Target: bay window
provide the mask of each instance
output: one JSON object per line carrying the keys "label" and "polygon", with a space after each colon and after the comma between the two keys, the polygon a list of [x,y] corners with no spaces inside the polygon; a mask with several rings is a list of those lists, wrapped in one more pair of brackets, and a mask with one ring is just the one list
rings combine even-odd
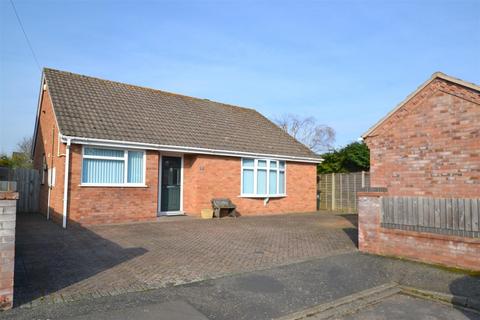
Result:
{"label": "bay window", "polygon": [[285,186],[286,182],[285,177],[285,161],[266,159],[258,159],[242,158],[241,181],[242,181],[241,190],[241,195],[243,196],[266,197],[285,196]]}
{"label": "bay window", "polygon": [[134,150],[111,149],[95,147],[83,147],[82,172],[82,185],[133,186],[140,186],[145,184],[145,152]]}

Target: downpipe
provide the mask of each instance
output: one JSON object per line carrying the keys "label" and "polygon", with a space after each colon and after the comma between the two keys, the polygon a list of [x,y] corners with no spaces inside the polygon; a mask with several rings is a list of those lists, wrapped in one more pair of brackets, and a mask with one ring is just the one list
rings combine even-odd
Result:
{"label": "downpipe", "polygon": [[63,220],[62,227],[66,229],[67,223],[67,218],[68,196],[68,192],[69,172],[70,152],[71,140],[72,139],[68,138],[66,143],[65,162],[64,181],[64,185],[63,206]]}

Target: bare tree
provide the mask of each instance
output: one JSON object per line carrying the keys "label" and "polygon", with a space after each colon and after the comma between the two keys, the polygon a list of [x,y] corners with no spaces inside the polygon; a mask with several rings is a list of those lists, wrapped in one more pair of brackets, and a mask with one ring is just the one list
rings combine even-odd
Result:
{"label": "bare tree", "polygon": [[24,137],[18,144],[17,142],[16,151],[12,153],[12,161],[15,167],[31,168],[33,164],[31,151],[33,141],[33,137]]}
{"label": "bare tree", "polygon": [[22,154],[26,156],[24,157],[30,158],[31,151],[32,147],[33,139],[32,137],[24,137],[17,145],[16,151]]}
{"label": "bare tree", "polygon": [[318,153],[326,151],[332,148],[332,145],[335,140],[335,133],[334,129],[328,126],[318,123],[314,117],[303,117],[292,114],[285,114],[277,118],[274,118],[274,122],[282,129],[296,139],[313,151]]}

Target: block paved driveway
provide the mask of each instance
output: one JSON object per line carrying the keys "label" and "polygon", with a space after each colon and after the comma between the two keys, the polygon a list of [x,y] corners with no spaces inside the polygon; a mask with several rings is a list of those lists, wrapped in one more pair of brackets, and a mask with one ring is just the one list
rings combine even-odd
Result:
{"label": "block paved driveway", "polygon": [[72,227],[64,230],[38,214],[22,214],[17,216],[15,287],[15,305],[34,306],[38,303],[53,303],[146,290],[251,271],[349,252],[356,251],[356,215],[336,215],[324,213],[310,213],[269,216],[230,218],[223,218],[219,220],[176,219],[161,218],[159,222],[101,226],[85,228]]}

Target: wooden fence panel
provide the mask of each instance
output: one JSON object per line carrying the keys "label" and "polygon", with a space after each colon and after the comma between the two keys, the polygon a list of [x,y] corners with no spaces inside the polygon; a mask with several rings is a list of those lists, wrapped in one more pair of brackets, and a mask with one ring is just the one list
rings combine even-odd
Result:
{"label": "wooden fence panel", "polygon": [[[39,172],[34,169],[21,168],[13,169],[7,169],[3,168],[4,176],[2,179],[7,178],[16,182],[16,188],[19,194],[19,198],[17,201],[17,212],[38,212],[39,208],[39,197],[40,181]],[[8,173],[5,172],[8,170]]]}
{"label": "wooden fence panel", "polygon": [[472,230],[477,232],[480,231],[479,225],[480,223],[480,200],[478,199],[471,199],[471,204],[472,224]]}
{"label": "wooden fence panel", "polygon": [[345,212],[357,212],[357,193],[361,188],[370,188],[370,176],[368,172],[357,172],[355,173],[344,173],[324,174],[318,175],[318,182],[317,186],[318,198],[317,208],[320,210],[327,210]]}
{"label": "wooden fence panel", "polygon": [[444,234],[473,237],[480,237],[479,227],[480,215],[480,199],[446,198],[406,197],[382,197],[382,226],[389,228],[393,228],[417,231],[423,231]]}

